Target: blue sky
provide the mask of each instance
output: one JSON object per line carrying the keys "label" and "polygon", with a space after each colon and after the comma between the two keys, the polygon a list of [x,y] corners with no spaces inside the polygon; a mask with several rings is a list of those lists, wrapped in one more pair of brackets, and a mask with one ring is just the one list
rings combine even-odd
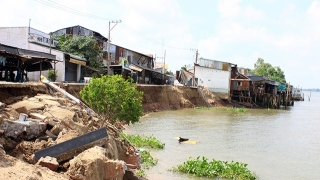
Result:
{"label": "blue sky", "polygon": [[[195,52],[189,49],[198,49],[200,57],[234,63],[241,67],[252,68],[259,56],[274,66],[279,66],[285,73],[287,82],[305,88],[320,88],[320,58],[320,0],[283,0],[279,1],[273,0],[256,1],[240,0],[225,0],[221,1],[203,0],[196,1],[192,0],[154,0],[150,1],[140,0],[79,0],[75,1],[51,0],[0,0],[2,7],[7,7],[0,12],[5,18],[0,18],[0,27],[28,26],[30,18],[32,27],[45,32],[49,32],[69,26],[80,25],[101,33],[107,37],[108,29],[108,22],[112,20],[123,20],[111,32],[112,43],[146,54],[153,54],[160,58],[155,61],[162,62],[166,50],[166,63],[171,71],[179,70],[181,66],[192,64],[195,58]],[[78,15],[80,13],[90,15],[95,15],[95,19]],[[64,10],[73,11],[69,13]]]}

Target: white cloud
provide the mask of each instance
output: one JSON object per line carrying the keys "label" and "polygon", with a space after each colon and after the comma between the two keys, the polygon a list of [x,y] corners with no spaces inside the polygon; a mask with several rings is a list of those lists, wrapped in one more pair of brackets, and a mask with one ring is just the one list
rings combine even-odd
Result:
{"label": "white cloud", "polygon": [[233,18],[238,16],[241,12],[241,8],[239,4],[242,0],[221,0],[223,1],[219,1],[218,6],[218,11],[223,18]]}
{"label": "white cloud", "polygon": [[200,40],[200,41],[198,45],[199,50],[201,53],[201,57],[208,58],[208,59],[213,58],[217,55],[220,50],[221,46],[221,42],[219,38],[217,37],[213,38],[209,38],[204,40]]}
{"label": "white cloud", "polygon": [[265,15],[263,11],[257,10],[251,5],[244,7],[243,7],[239,4],[243,1],[241,0],[222,0],[224,1],[219,1],[218,6],[218,12],[219,12],[221,17],[226,18],[244,18],[250,21],[254,20],[258,20],[264,18]]}

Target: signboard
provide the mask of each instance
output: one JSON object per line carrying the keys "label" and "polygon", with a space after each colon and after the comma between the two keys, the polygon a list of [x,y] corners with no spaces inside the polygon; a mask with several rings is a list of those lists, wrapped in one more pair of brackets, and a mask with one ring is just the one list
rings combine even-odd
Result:
{"label": "signboard", "polygon": [[86,62],[84,61],[77,60],[72,58],[71,57],[69,62],[76,64],[83,65],[81,66],[86,66]]}

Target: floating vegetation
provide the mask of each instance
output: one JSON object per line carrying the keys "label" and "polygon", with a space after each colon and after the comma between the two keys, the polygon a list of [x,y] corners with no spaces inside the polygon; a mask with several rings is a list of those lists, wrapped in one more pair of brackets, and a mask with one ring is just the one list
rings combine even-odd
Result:
{"label": "floating vegetation", "polygon": [[139,170],[135,172],[135,174],[141,177],[146,177],[146,174],[144,170],[143,169],[139,169]]}
{"label": "floating vegetation", "polygon": [[141,152],[140,150],[141,160],[141,164],[145,169],[149,169],[150,167],[154,166],[158,163],[158,159],[154,158],[150,155],[150,152],[146,150],[142,150]]}
{"label": "floating vegetation", "polygon": [[226,108],[227,111],[238,112],[245,112],[248,111],[244,108]]}
{"label": "floating vegetation", "polygon": [[213,108],[203,106],[199,106],[194,108],[196,109],[209,110]]}
{"label": "floating vegetation", "polygon": [[216,160],[208,161],[208,158],[204,157],[200,158],[199,156],[195,159],[194,159],[189,158],[189,160],[173,168],[173,171],[181,172],[191,174],[193,174],[199,177],[217,177],[234,179],[245,180],[252,180],[257,179],[258,176],[247,168],[247,164],[231,161],[233,162],[222,161]]}
{"label": "floating vegetation", "polygon": [[136,147],[147,147],[155,149],[163,149],[165,145],[165,143],[162,143],[154,137],[152,136],[148,136],[132,135],[126,134],[122,132],[120,134],[121,139],[127,140],[130,144]]}
{"label": "floating vegetation", "polygon": [[238,108],[222,107],[210,107],[198,106],[200,107],[196,107],[196,109],[205,110],[222,110],[234,112],[240,112],[240,113],[248,111],[245,109],[247,108]]}

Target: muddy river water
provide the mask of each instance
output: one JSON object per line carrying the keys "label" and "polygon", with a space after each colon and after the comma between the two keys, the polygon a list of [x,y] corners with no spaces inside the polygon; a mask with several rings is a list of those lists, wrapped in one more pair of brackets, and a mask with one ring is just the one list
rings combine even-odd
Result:
{"label": "muddy river water", "polygon": [[[152,135],[166,144],[164,150],[151,150],[151,155],[159,159],[157,165],[147,171],[147,178],[151,180],[156,179],[184,180],[185,179],[208,179],[167,171],[172,167],[184,162],[190,157],[204,156],[210,159],[214,159],[226,161],[238,161],[248,164],[248,168],[256,173],[261,180],[278,179],[298,180],[307,179],[320,179],[320,93],[313,92],[309,102],[306,96],[306,101],[299,102],[295,102],[294,106],[287,109],[274,110],[262,109],[249,109],[243,113],[239,113],[222,110],[187,109],[174,111],[168,111],[153,113],[145,117],[141,118],[140,122],[127,127],[126,133]],[[179,144],[175,137],[179,136],[193,140],[200,141],[196,144]]]}

